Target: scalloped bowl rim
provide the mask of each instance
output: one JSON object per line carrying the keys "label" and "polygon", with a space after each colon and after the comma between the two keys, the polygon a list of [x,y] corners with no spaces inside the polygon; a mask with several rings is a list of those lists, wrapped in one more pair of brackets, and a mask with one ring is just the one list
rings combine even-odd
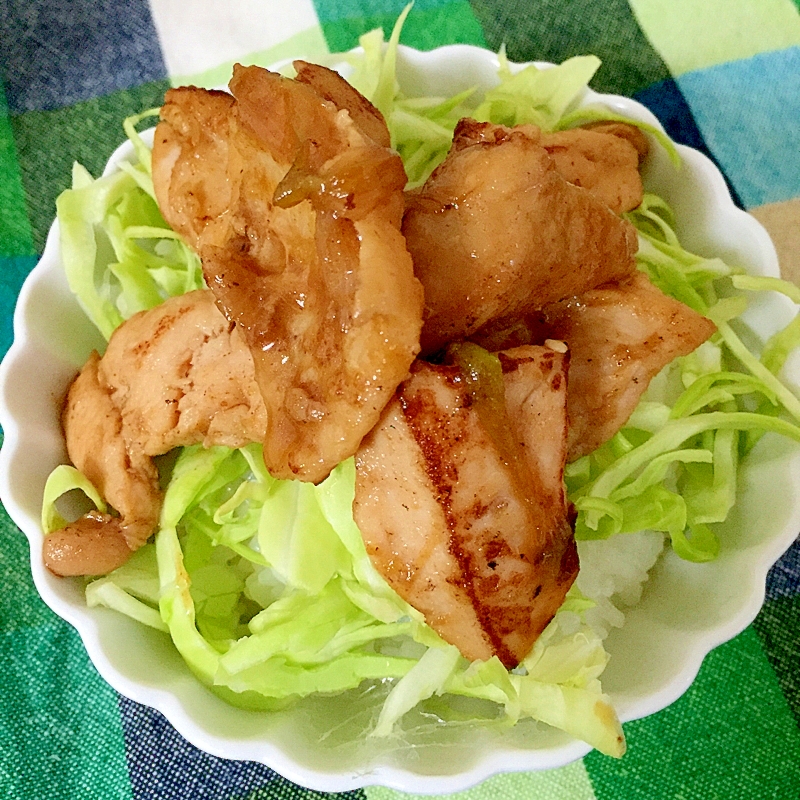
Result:
{"label": "scalloped bowl rim", "polygon": [[[80,321],[81,311],[69,297],[58,251],[58,221],[50,229],[43,256],[23,285],[14,316],[14,341],[0,368],[0,420],[6,435],[0,455],[0,495],[9,514],[30,540],[32,577],[40,596],[53,611],[77,629],[92,662],[106,681],[125,697],[159,710],[189,742],[216,756],[262,762],[296,783],[321,791],[344,791],[375,784],[410,792],[431,793],[458,791],[500,772],[547,769],[564,765],[583,757],[591,748],[581,742],[557,736],[550,745],[531,750],[498,747],[472,754],[472,763],[453,773],[429,774],[383,760],[359,768],[325,769],[298,761],[286,747],[257,734],[221,735],[212,726],[231,709],[203,690],[214,720],[208,724],[203,708],[191,707],[196,694],[186,682],[196,683],[166,650],[149,657],[166,686],[131,676],[119,661],[152,644],[131,622],[105,609],[88,609],[74,586],[47,573],[40,558],[42,535],[37,502],[47,473],[35,464],[55,465],[65,459],[57,428],[58,386],[63,389],[80,364],[75,351],[86,352],[100,342],[92,331],[83,331],[80,343],[64,343],[46,335]],[[768,541],[746,542],[750,571],[735,576],[745,582],[730,596],[731,614],[705,627],[672,629],[670,621],[638,606],[630,611],[625,625],[607,640],[612,659],[606,674],[614,672],[614,643],[646,665],[648,636],[674,636],[680,662],[643,695],[624,691],[625,670],[618,679],[624,685],[608,689],[624,722],[653,714],[675,701],[691,685],[707,652],[740,633],[756,616],[763,602],[767,570],[793,542],[800,525],[800,503],[795,502]],[[696,208],[682,220],[678,203],[679,231],[685,245],[706,255],[719,253],[757,274],[779,276],[777,255],[766,231],[749,215],[734,206],[722,175],[706,156],[680,145],[686,178],[695,181],[692,191],[700,193]],[[450,45],[427,53],[400,46],[398,65],[401,81],[449,83],[443,94],[476,80],[491,83],[499,62],[495,53],[467,45]],[[662,127],[650,112],[632,99],[587,91],[582,104],[600,102],[617,113]],[[779,444],[764,458],[770,465],[777,459],[777,474],[788,475],[788,489],[800,488],[800,450]],[[760,330],[794,313],[789,303],[774,298],[753,313],[753,327]],[[646,164],[646,183],[680,183],[659,147]],[[56,364],[49,397],[37,402],[26,393],[31,381],[42,376],[38,364]],[[669,554],[654,569],[669,572],[664,581],[678,580],[678,593],[693,585],[684,565]],[[110,157],[106,172],[131,155],[132,148],[127,141]],[[50,295],[63,304],[64,311],[42,307]],[[721,573],[711,565],[690,565],[713,576]],[[127,650],[120,656],[118,634],[122,633]],[[42,311],[55,317],[52,322],[43,321]],[[762,483],[771,484],[770,472]],[[631,629],[641,630],[638,640]],[[765,491],[759,483],[753,491]]]}

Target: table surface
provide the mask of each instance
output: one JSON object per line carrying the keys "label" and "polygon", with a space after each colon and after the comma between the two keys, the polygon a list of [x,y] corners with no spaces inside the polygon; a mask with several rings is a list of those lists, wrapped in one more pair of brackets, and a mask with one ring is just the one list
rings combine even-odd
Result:
{"label": "table surface", "polygon": [[[121,137],[121,118],[160,103],[168,86],[189,83],[210,86],[224,83],[234,60],[267,65],[292,55],[312,59],[355,46],[359,35],[379,25],[389,31],[404,0],[134,0],[5,0],[0,7],[0,64],[4,90],[0,140],[0,352],[12,342],[11,318],[19,288],[41,253],[57,194],[68,185],[73,159],[97,175]],[[778,249],[784,277],[800,279],[800,160],[797,134],[800,120],[800,17],[796,0],[532,0],[417,0],[400,41],[423,50],[458,41],[497,49],[505,43],[510,59],[560,61],[575,54],[594,53],[604,62],[592,85],[596,90],[632,96],[652,109],[674,139],[709,153],[725,174],[736,202],[766,225]],[[0,517],[0,797],[9,798],[299,798],[327,796],[297,787],[262,765],[216,759],[187,744],[158,713],[120,697],[97,676],[76,633],[43,605],[31,583],[27,542],[3,511]],[[630,751],[620,762],[593,753],[578,763],[550,772],[497,776],[458,797],[623,800],[627,798],[787,799],[800,797],[800,547],[797,542],[769,574],[765,606],[751,627],[707,657],[693,686],[678,702],[652,717],[625,725]],[[353,797],[400,798],[399,792],[375,787],[351,793]]]}

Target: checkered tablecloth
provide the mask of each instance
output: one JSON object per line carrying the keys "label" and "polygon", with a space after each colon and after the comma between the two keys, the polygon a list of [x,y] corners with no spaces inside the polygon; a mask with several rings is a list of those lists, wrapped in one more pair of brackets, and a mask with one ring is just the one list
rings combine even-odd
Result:
{"label": "checkered tablecloth", "polygon": [[[314,57],[354,47],[360,34],[379,25],[389,31],[405,0],[21,0],[0,1],[0,350],[10,345],[12,313],[19,288],[41,253],[57,194],[69,184],[73,159],[97,175],[122,137],[120,122],[125,116],[159,104],[168,86],[189,83],[210,86],[225,83],[234,60],[267,65],[289,56]],[[561,61],[575,54],[596,53],[604,63],[592,84],[596,90],[632,96],[655,112],[673,138],[709,154],[724,172],[736,202],[757,217],[772,233],[786,278],[800,278],[800,15],[793,0],[419,0],[403,31],[402,43],[425,49],[459,41],[497,49],[504,43],[511,59]],[[46,608],[32,586],[27,541],[4,513],[0,517],[0,797],[12,799],[160,798],[166,800],[325,797],[292,784],[263,765],[212,758],[185,742],[158,713],[118,696],[95,672],[75,632]],[[594,754],[570,766],[550,772],[498,776],[457,797],[539,800],[696,800],[791,800],[800,794],[800,548],[797,543],[770,572],[765,606],[753,625],[707,657],[695,683],[681,700],[655,716],[625,725],[630,751],[620,762]],[[375,787],[346,795],[374,800],[401,798],[400,792]]]}

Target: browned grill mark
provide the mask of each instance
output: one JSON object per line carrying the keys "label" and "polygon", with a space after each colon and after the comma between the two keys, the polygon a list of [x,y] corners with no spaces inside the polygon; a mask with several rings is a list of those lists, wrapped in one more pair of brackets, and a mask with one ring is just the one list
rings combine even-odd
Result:
{"label": "browned grill mark", "polygon": [[[459,392],[459,405],[447,421],[447,426],[437,417],[438,406],[428,390],[421,390],[407,394],[402,388],[399,397],[402,412],[422,455],[426,473],[434,488],[437,501],[442,510],[449,532],[449,549],[459,568],[458,584],[466,594],[484,633],[488,639],[493,651],[505,665],[516,665],[517,659],[504,642],[498,627],[498,615],[492,614],[480,601],[474,584],[482,570],[482,566],[475,563],[460,533],[458,523],[452,508],[452,487],[458,480],[458,468],[447,455],[453,450],[447,439],[455,441],[466,432],[466,411],[469,406],[464,400],[471,397],[467,391]],[[444,368],[446,377],[452,385],[458,382],[460,376],[457,368]]]}

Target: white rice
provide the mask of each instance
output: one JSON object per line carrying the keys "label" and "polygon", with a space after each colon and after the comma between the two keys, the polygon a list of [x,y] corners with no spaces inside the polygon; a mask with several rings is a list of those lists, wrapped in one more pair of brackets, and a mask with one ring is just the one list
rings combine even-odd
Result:
{"label": "white rice", "polygon": [[587,625],[604,640],[613,627],[622,627],[624,620],[624,612],[639,601],[643,587],[648,575],[664,548],[665,537],[662,532],[642,531],[637,533],[618,534],[604,540],[578,541],[580,569],[575,585],[580,593],[595,604],[580,616],[566,611],[559,613],[559,626],[565,635],[576,630],[582,625]]}

